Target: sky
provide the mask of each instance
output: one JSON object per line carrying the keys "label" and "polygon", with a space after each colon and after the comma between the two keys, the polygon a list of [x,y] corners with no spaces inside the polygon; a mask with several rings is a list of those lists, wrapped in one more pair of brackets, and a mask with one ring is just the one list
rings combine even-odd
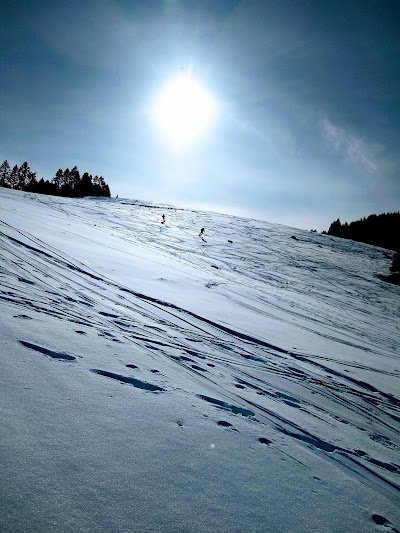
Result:
{"label": "sky", "polygon": [[[80,171],[103,175],[114,196],[168,203],[180,206],[214,210],[306,229],[327,230],[332,220],[350,221],[374,213],[399,211],[400,204],[400,44],[399,33],[400,7],[398,0],[323,1],[164,0],[160,1],[96,0],[65,1],[23,0],[17,2],[0,0],[2,16],[0,23],[0,158],[19,165],[26,159],[39,178],[52,179],[57,169],[77,165]],[[178,76],[189,76],[207,90],[215,104],[215,115],[207,130],[183,150],[173,149],[154,121],[154,105],[165,84]]]}

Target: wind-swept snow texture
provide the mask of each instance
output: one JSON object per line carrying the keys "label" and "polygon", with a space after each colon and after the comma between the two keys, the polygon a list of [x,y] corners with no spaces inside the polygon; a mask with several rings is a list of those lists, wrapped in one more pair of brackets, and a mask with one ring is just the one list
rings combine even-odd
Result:
{"label": "wind-swept snow texture", "polygon": [[[395,532],[400,530],[400,367],[400,288],[382,281],[375,275],[388,269],[392,253],[378,248],[254,220],[120,199],[65,199],[0,189],[0,531],[5,532],[303,532]],[[198,237],[201,226],[206,228],[206,244]]]}

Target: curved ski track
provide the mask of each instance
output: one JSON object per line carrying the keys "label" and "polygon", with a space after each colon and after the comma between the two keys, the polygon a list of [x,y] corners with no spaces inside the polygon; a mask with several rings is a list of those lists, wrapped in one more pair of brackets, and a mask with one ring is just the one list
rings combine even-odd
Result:
{"label": "curved ski track", "polygon": [[[1,280],[0,300],[26,314],[44,313],[94,330],[112,340],[133,344],[153,358],[167,358],[188,375],[188,393],[193,394],[200,386],[205,392],[196,396],[219,409],[246,417],[270,438],[267,442],[294,440],[392,500],[400,502],[399,482],[400,466],[395,462],[400,450],[400,399],[330,367],[330,358],[324,355],[309,355],[288,350],[222,325],[181,307],[132,290],[109,279],[31,235],[1,222],[0,242]],[[372,456],[358,447],[354,450],[351,444],[355,434],[358,442],[373,441],[377,456]],[[326,425],[337,428],[338,439],[328,443],[323,436]],[[380,458],[380,450],[384,451],[384,457],[391,456],[391,461]],[[96,370],[98,374],[107,376],[108,371]],[[171,377],[169,389],[173,391],[174,383]]]}

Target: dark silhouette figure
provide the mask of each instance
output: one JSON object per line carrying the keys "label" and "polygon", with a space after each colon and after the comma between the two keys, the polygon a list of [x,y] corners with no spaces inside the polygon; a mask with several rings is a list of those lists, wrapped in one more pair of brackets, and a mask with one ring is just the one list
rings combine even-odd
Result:
{"label": "dark silhouette figure", "polygon": [[204,242],[208,242],[203,238],[205,237],[203,237],[205,229],[203,228],[201,228],[199,235],[199,236]]}
{"label": "dark silhouette figure", "polygon": [[162,214],[162,222],[160,223],[164,224],[165,222],[165,214]]}

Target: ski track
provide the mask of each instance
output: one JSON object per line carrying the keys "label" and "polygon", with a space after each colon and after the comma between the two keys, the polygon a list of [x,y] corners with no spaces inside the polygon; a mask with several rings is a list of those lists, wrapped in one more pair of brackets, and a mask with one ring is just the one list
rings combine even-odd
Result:
{"label": "ski track", "polygon": [[[218,421],[220,426],[235,432],[232,416],[241,416],[262,435],[260,443],[277,447],[280,442],[295,441],[390,499],[399,503],[400,399],[352,375],[349,369],[399,378],[399,371],[390,372],[355,361],[341,360],[334,354],[314,354],[279,346],[218,323],[174,304],[137,292],[106,277],[28,233],[0,221],[0,301],[16,310],[15,319],[35,319],[43,313],[79,326],[78,334],[94,331],[111,342],[133,344],[155,362],[168,360],[176,371],[187,374],[187,393],[198,400],[196,406],[207,405],[229,416],[230,421]],[[195,266],[208,290],[216,290],[237,304],[292,324],[300,329],[344,345],[375,354],[398,359],[398,331],[391,324],[400,311],[378,291],[374,295],[364,270],[363,257],[365,250],[354,243],[353,252],[358,268],[336,262],[344,243],[328,250],[320,260],[314,249],[325,246],[323,236],[291,242],[285,250],[281,249],[282,233],[277,226],[214,215],[219,229],[208,228],[210,214],[196,214],[196,226],[191,211],[150,209],[144,205],[126,202],[117,205],[119,224],[112,218],[113,206],[101,218],[101,203],[87,203],[75,210],[54,198],[36,197],[62,219],[69,218],[93,225],[93,220],[102,221],[101,230],[116,236],[134,248],[134,244],[157,253],[160,260],[172,258],[189,277],[187,267]],[[163,386],[156,383],[159,371],[154,368],[154,384],[103,369],[91,369],[100,379],[112,379],[151,392],[164,393],[174,389],[174,377],[163,374]],[[56,352],[21,339],[26,348],[69,364],[79,365],[79,357],[61,352]],[[215,247],[195,241],[189,247],[187,238],[205,225],[208,240],[218,241]],[[340,278],[349,275],[359,279],[353,292]],[[241,257],[222,235],[231,235],[239,242]],[[327,426],[336,428],[336,442],[326,442]],[[393,321],[375,322],[377,306],[382,314]],[[162,211],[167,213],[166,226],[159,228]],[[128,374],[138,368],[130,364]],[[294,266],[299,275],[292,276]]]}

